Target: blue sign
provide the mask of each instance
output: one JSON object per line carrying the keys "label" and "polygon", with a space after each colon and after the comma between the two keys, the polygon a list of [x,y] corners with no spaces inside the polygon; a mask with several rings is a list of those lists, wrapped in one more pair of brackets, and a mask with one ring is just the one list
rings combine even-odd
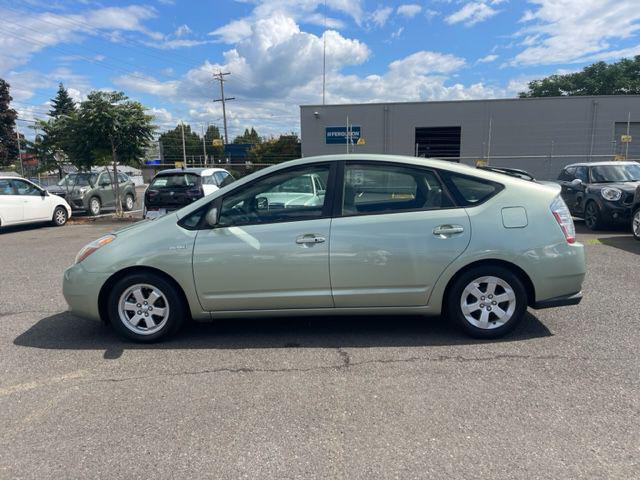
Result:
{"label": "blue sign", "polygon": [[[347,144],[347,126],[339,126],[337,127],[326,127],[325,130],[325,144]],[[349,143],[354,144],[360,139],[361,133],[361,126],[351,126],[350,128],[351,138]]]}
{"label": "blue sign", "polygon": [[161,160],[159,159],[154,159],[150,160],[146,160],[144,163],[147,165],[159,165],[161,164]]}

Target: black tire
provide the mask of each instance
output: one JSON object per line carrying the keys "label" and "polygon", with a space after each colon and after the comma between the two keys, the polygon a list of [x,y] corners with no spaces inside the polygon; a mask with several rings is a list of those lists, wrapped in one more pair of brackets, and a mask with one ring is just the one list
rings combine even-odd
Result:
{"label": "black tire", "polygon": [[52,224],[59,227],[63,226],[67,223],[68,217],[68,212],[65,207],[61,206],[57,206],[54,210],[52,218]]}
{"label": "black tire", "polygon": [[102,205],[101,201],[99,197],[93,196],[89,201],[89,212],[92,216],[96,216],[100,214]]}
{"label": "black tire", "polygon": [[[115,330],[122,338],[142,343],[152,343],[168,337],[176,333],[182,326],[187,315],[186,307],[175,285],[161,276],[151,273],[137,273],[125,277],[116,283],[109,294],[107,308],[109,320]],[[139,333],[140,330],[145,328],[142,322],[136,327],[127,326],[119,313],[119,302],[127,290],[138,285],[147,285],[155,288],[164,295],[159,307],[166,303],[169,310],[165,323],[158,330],[151,333]],[[128,312],[132,314],[140,312]]]}
{"label": "black tire", "polygon": [[585,205],[584,218],[585,224],[587,228],[593,231],[601,230],[604,227],[601,213],[599,207],[595,201],[591,200]]}
{"label": "black tire", "polygon": [[[500,337],[511,331],[522,320],[527,308],[527,295],[526,290],[519,276],[507,268],[496,265],[486,265],[470,269],[457,277],[449,290],[448,296],[446,300],[446,311],[448,318],[469,335],[476,338],[489,339]],[[463,295],[466,288],[476,280],[483,277],[496,277],[508,285],[515,296],[515,304],[512,315],[504,324],[500,325],[498,320],[488,328],[480,328],[468,321],[462,310]],[[488,312],[489,318],[497,319],[495,312],[496,306],[483,307],[488,310],[494,309],[492,314]],[[496,294],[507,291],[499,286],[496,290]],[[506,303],[501,303],[496,307],[505,308]],[[469,301],[471,297],[465,297],[465,301]],[[478,304],[481,299],[477,298]]]}
{"label": "black tire", "polygon": [[639,208],[633,213],[631,225],[632,229],[632,233],[635,239],[636,240],[640,241],[640,208]]}
{"label": "black tire", "polygon": [[[135,206],[135,202],[134,198],[132,194],[126,194],[124,198],[123,205],[123,210],[125,211],[129,211],[133,210]],[[130,201],[130,205],[129,207],[129,203]]]}

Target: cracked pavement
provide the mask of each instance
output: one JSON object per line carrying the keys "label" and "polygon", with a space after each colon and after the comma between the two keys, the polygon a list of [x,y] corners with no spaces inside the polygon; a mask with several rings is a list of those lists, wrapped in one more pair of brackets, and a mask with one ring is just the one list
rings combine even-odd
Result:
{"label": "cracked pavement", "polygon": [[588,262],[585,299],[578,307],[531,312],[514,333],[498,341],[478,341],[465,337],[441,319],[389,317],[292,318],[228,320],[208,325],[191,325],[170,342],[148,346],[122,343],[109,328],[68,314],[61,293],[61,274],[81,246],[113,228],[112,224],[98,223],[57,228],[12,228],[0,235],[0,478],[448,478],[640,478],[640,292],[640,244],[624,232],[587,233],[578,225],[579,240],[586,243]]}

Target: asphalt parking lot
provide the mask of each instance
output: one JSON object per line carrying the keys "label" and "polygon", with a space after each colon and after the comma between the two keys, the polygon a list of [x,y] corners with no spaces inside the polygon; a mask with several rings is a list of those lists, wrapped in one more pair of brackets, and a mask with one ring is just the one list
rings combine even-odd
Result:
{"label": "asphalt parking lot", "polygon": [[115,227],[112,223],[93,223],[56,228],[13,228],[0,234],[0,477],[5,478],[473,478],[640,478],[640,245],[626,232],[587,233],[579,226],[579,240],[586,244],[589,267],[580,306],[531,312],[517,330],[501,341],[477,341],[464,337],[442,319],[404,318],[365,318],[238,320],[190,326],[177,338],[159,345],[145,346],[122,343],[107,326],[77,318],[67,312],[61,289],[62,272],[82,245]]}

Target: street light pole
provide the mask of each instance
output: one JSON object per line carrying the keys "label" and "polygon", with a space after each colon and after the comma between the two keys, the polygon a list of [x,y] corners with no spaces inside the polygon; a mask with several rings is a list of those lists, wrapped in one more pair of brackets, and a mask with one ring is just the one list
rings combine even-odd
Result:
{"label": "street light pole", "polygon": [[20,135],[18,130],[16,127],[16,132],[18,148],[18,155],[20,163],[21,173],[21,174],[24,178],[24,170],[22,157],[21,152],[21,148]]}

